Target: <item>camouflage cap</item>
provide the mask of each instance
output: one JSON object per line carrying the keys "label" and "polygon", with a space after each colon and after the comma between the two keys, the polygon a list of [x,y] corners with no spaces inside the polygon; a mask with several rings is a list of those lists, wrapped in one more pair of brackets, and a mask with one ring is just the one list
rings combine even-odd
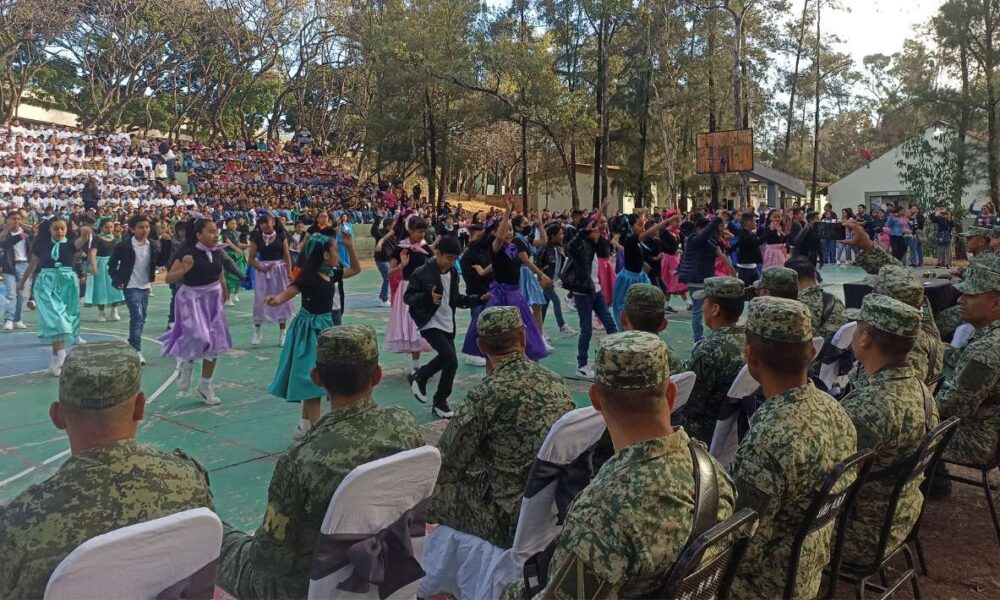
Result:
{"label": "camouflage cap", "polygon": [[862,303],[859,319],[874,328],[895,335],[907,338],[916,338],[920,330],[922,314],[917,308],[885,295],[874,293],[870,293],[865,296]]}
{"label": "camouflage cap", "polygon": [[916,308],[922,307],[925,301],[924,286],[922,280],[903,267],[895,265],[886,265],[881,268],[877,274],[867,276],[864,281],[872,287],[872,292],[893,298]]}
{"label": "camouflage cap", "polygon": [[627,331],[607,336],[599,341],[596,352],[595,373],[595,380],[612,388],[622,390],[631,390],[651,388],[663,382],[669,375],[667,346],[659,336],[651,333],[639,331]]}
{"label": "camouflage cap", "polygon": [[624,310],[628,312],[643,314],[663,314],[665,309],[665,303],[666,299],[664,293],[656,286],[649,284],[635,284],[628,288],[624,305]]}
{"label": "camouflage cap", "polygon": [[704,279],[704,288],[696,291],[692,293],[692,298],[698,300],[708,297],[724,299],[737,299],[741,300],[745,298],[744,284],[740,279],[729,277],[712,277]]}
{"label": "camouflage cap", "polygon": [[61,371],[59,382],[59,402],[73,408],[92,410],[110,408],[135,396],[140,390],[140,376],[141,370],[139,358],[135,350],[125,342],[103,342],[78,346],[68,353]]}
{"label": "camouflage cap", "polygon": [[970,226],[967,231],[963,232],[961,235],[966,238],[979,236],[986,238],[992,238],[992,228],[988,227],[976,226]]}
{"label": "camouflage cap", "polygon": [[771,291],[794,293],[798,294],[798,277],[795,271],[786,267],[773,267],[764,271],[760,279],[754,283],[754,287]]}
{"label": "camouflage cap", "polygon": [[330,327],[322,331],[317,338],[317,348],[316,361],[318,365],[333,366],[347,364],[355,364],[378,357],[378,346],[375,330],[369,325],[353,324]]}
{"label": "camouflage cap", "polygon": [[480,336],[493,336],[508,333],[522,328],[523,324],[519,310],[515,307],[511,306],[495,306],[487,308],[480,313],[477,320],[477,328]]}
{"label": "camouflage cap", "polygon": [[770,296],[755,298],[750,301],[746,325],[747,330],[772,341],[796,343],[812,340],[813,332],[811,314],[807,306],[800,301],[783,298]]}
{"label": "camouflage cap", "polygon": [[971,295],[1000,291],[1000,253],[986,253],[981,255],[966,269],[962,281],[953,285],[960,293]]}

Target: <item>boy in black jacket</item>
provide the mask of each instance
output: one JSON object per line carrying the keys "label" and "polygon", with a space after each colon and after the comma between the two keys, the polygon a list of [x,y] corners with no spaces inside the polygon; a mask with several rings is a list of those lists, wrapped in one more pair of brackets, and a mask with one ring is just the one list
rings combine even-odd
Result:
{"label": "boy in black jacket", "polygon": [[129,221],[130,234],[113,249],[109,262],[109,275],[114,287],[124,291],[126,305],[129,311],[129,335],[128,342],[137,352],[142,365],[146,362],[141,352],[141,338],[147,313],[148,302],[151,286],[154,281],[157,262],[157,248],[149,241],[150,225],[149,218],[142,214],[136,214]]}
{"label": "boy in black jacket", "polygon": [[737,234],[738,241],[736,266],[739,279],[747,286],[752,285],[759,277],[762,269],[763,261],[762,253],[760,249],[762,242],[761,238],[758,234],[756,216],[752,213],[744,213],[741,220],[741,226]]}
{"label": "boy in black jacket", "polygon": [[460,294],[458,275],[454,265],[462,247],[455,236],[442,236],[435,247],[435,260],[427,262],[412,274],[403,299],[409,308],[409,313],[425,340],[438,352],[434,359],[407,376],[411,389],[418,401],[425,403],[427,399],[426,382],[437,373],[441,373],[433,404],[433,413],[440,418],[451,418],[453,414],[446,400],[451,393],[458,364],[454,343],[455,333],[455,309],[460,308],[470,308],[488,300],[492,296],[488,293],[479,296]]}

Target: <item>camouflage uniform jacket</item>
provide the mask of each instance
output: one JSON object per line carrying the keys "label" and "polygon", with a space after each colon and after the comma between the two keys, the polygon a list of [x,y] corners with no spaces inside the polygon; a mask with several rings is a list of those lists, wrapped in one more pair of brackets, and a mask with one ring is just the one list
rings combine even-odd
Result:
{"label": "camouflage uniform jacket", "polygon": [[442,463],[434,492],[429,520],[480,537],[501,548],[511,548],[525,486],[531,466],[551,426],[574,406],[569,390],[559,376],[529,359],[521,352],[500,359],[478,385],[469,391],[465,400],[457,409],[439,443]]}
{"label": "camouflage uniform jacket", "polygon": [[708,444],[711,440],[720,408],[725,399],[729,389],[745,362],[743,351],[745,343],[745,335],[742,327],[723,327],[712,332],[694,347],[686,369],[696,374],[696,380],[687,404],[680,409],[681,414],[687,419],[685,428],[692,437]]}
{"label": "camouflage uniform jacket", "polygon": [[[693,525],[694,501],[693,465],[689,447],[690,438],[682,428],[669,435],[633,444],[620,451],[605,464],[591,483],[572,504],[551,561],[549,573],[554,574],[568,561],[577,560],[598,580],[607,586],[601,596],[608,598],[634,598],[647,596],[661,585],[687,542]],[[734,486],[722,466],[715,462],[719,486],[718,520],[731,517],[734,509]],[[520,598],[524,583],[518,580],[505,590],[504,598]],[[569,598],[573,597],[553,585],[540,593],[540,597]]]}
{"label": "camouflage uniform jacket", "polygon": [[798,299],[808,307],[811,314],[813,330],[817,336],[822,336],[826,342],[830,341],[839,328],[846,323],[845,306],[840,299],[833,297],[833,302],[828,314],[824,310],[824,300],[822,288],[817,284],[800,291]]}
{"label": "camouflage uniform jacket", "polygon": [[[913,348],[907,358],[907,362],[916,368],[923,378],[924,383],[929,384],[941,376],[944,368],[944,357],[945,349],[934,317],[926,303],[922,310],[923,316],[921,324],[921,331]],[[870,274],[877,274],[882,267],[888,265],[903,266],[901,262],[896,259],[877,243],[873,248],[862,253],[855,259],[855,265],[863,269]],[[867,377],[860,365],[856,365],[856,375],[862,379]]]}
{"label": "camouflage uniform jacket", "polygon": [[[887,367],[870,376],[863,387],[857,387],[841,402],[857,428],[859,449],[871,448],[874,453],[873,474],[894,467],[911,456],[918,448],[927,432],[938,423],[937,408],[928,390],[913,367],[908,365],[900,367]],[[874,554],[895,480],[865,482],[858,496],[849,518],[844,550],[844,561],[866,565],[875,560]],[[922,481],[921,477],[911,482],[900,497],[888,548],[895,548],[908,534],[918,519],[923,501],[919,488]]]}
{"label": "camouflage uniform jacket", "polygon": [[[782,596],[794,537],[816,490],[835,466],[855,453],[857,446],[857,433],[847,413],[837,401],[808,383],[767,400],[753,415],[748,433],[737,451],[731,470],[738,490],[738,508],[751,507],[760,513],[759,527],[749,546],[734,583],[732,595],[738,598],[777,598]],[[819,590],[823,568],[829,561],[833,522],[808,537],[802,547],[795,598],[814,598]]]}
{"label": "camouflage uniform jacket", "polygon": [[141,445],[133,438],[120,441],[110,446],[71,455],[52,477],[29,488],[0,509],[0,598],[42,598],[49,578],[59,563],[80,544],[94,537],[119,528],[199,507],[214,508],[206,472],[198,463],[179,452],[175,454],[162,453]]}
{"label": "camouflage uniform jacket", "polygon": [[402,408],[382,407],[370,397],[326,414],[307,435],[279,458],[269,486],[266,513],[263,523],[252,537],[226,526],[217,581],[230,594],[239,598],[305,598],[307,593],[309,571],[313,561],[313,548],[333,493],[347,474],[358,466],[406,450],[422,446],[424,442],[412,415]]}
{"label": "camouflage uniform jacket", "polygon": [[677,353],[667,344],[668,368],[671,375],[685,371],[684,364]]}
{"label": "camouflage uniform jacket", "polygon": [[954,373],[936,398],[942,420],[956,415],[961,421],[944,454],[945,459],[952,462],[986,464],[994,458],[1000,436],[1000,321],[996,321],[974,333],[968,345],[961,350]]}

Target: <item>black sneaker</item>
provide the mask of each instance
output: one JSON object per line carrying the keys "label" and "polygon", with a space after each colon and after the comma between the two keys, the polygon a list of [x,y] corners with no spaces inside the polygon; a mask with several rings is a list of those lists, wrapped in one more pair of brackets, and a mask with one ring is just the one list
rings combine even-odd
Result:
{"label": "black sneaker", "polygon": [[413,371],[407,375],[407,380],[410,384],[411,391],[417,400],[422,403],[427,403],[426,388],[426,382],[420,382],[417,376],[417,372]]}
{"label": "black sneaker", "polygon": [[433,407],[433,413],[440,418],[447,419],[452,418],[454,414],[445,400],[435,400]]}

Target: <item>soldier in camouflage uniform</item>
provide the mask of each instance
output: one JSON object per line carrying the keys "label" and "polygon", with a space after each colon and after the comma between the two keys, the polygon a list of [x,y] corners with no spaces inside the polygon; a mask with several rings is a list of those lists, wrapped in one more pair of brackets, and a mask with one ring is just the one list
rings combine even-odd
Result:
{"label": "soldier in camouflage uniform", "polygon": [[228,593],[238,598],[306,598],[314,546],[333,493],[347,474],[360,465],[423,445],[423,439],[411,414],[402,408],[381,406],[373,400],[372,391],[382,378],[375,332],[369,325],[345,325],[326,329],[318,335],[316,366],[312,373],[314,382],[326,389],[332,408],[306,435],[279,458],[268,491],[268,501],[263,523],[252,536],[226,526],[217,581]]}
{"label": "soldier in camouflage uniform", "polygon": [[[886,295],[920,310],[922,314],[921,330],[907,359],[908,363],[915,367],[925,383],[929,384],[939,378],[943,371],[945,349],[934,318],[927,303],[922,282],[879,245],[873,243],[860,226],[852,222],[848,224],[854,233],[854,238],[845,242],[858,248],[862,251],[854,263],[871,275],[865,280],[873,288],[872,293]],[[863,371],[858,365],[856,376],[860,378],[866,377]],[[855,385],[861,383],[852,376]]]}
{"label": "soldier in camouflage uniform", "polygon": [[478,316],[479,347],[487,357],[488,372],[481,383],[468,392],[466,399],[456,412],[439,442],[442,464],[434,492],[429,520],[484,539],[501,548],[511,548],[529,471],[536,455],[552,425],[563,415],[574,408],[570,393],[561,377],[531,360],[524,354],[525,334],[520,314],[514,306],[489,307]]}
{"label": "soldier in camouflage uniform", "polygon": [[[993,245],[994,231],[990,228],[978,226],[972,226],[961,235],[965,238],[966,249],[971,256],[967,267],[952,269],[951,274],[963,278],[968,268],[974,265],[978,259],[995,252]],[[948,339],[963,322],[957,305],[941,310],[936,317],[936,322],[943,338]]]}
{"label": "soldier in camouflage uniform", "polygon": [[[874,452],[872,470],[875,474],[892,468],[912,456],[920,446],[926,433],[938,423],[937,409],[930,391],[922,381],[920,375],[907,361],[907,356],[920,331],[921,313],[916,308],[884,295],[870,293],[864,298],[857,330],[852,343],[854,353],[869,375],[863,384],[858,384],[841,402],[857,428],[859,449],[871,448]],[[881,557],[873,556],[895,481],[891,479],[867,481],[860,491],[847,522],[844,557],[847,562],[867,565]],[[919,517],[924,499],[919,489],[923,477],[917,477],[904,489],[896,509],[889,548],[896,548],[909,533]]]}
{"label": "soldier in camouflage uniform", "polygon": [[951,462],[986,464],[993,459],[1000,436],[1000,254],[993,253],[980,259],[966,271],[964,280],[954,286],[962,295],[959,299],[959,307],[963,320],[973,325],[976,330],[968,344],[960,352],[954,373],[937,396],[937,402],[941,418],[960,417],[961,421],[944,454],[944,459]]}
{"label": "soldier in camouflage uniform", "polygon": [[797,256],[786,261],[785,266],[797,272],[798,292],[798,300],[808,307],[812,316],[812,324],[815,334],[823,337],[824,341],[829,343],[839,328],[847,322],[844,303],[833,295],[823,291],[816,279],[816,269],[814,264],[807,256]]}
{"label": "soldier in camouflage uniform", "polygon": [[52,477],[27,489],[0,510],[0,598],[41,598],[56,566],[79,545],[94,537],[122,527],[201,507],[214,508],[206,473],[200,465],[182,453],[162,453],[137,444],[134,435],[145,406],[145,396],[140,390],[140,361],[134,350],[122,341],[79,346],[68,354],[59,380],[59,398],[49,410],[55,426],[68,432],[72,454]]}
{"label": "soldier in camouflage uniform", "polygon": [[[667,320],[665,312],[666,297],[658,287],[650,284],[635,284],[628,289],[622,315],[622,324],[623,330],[633,330],[644,331],[658,335],[667,328]],[[683,363],[675,351],[667,345],[669,369],[671,373],[678,373],[683,371]]]}
{"label": "soldier in camouflage uniform", "polygon": [[[663,583],[689,538],[693,524],[694,468],[689,444],[694,443],[682,428],[670,427],[670,412],[677,389],[668,381],[666,346],[659,338],[646,332],[630,331],[608,336],[600,342],[595,356],[596,377],[589,393],[595,407],[603,413],[616,453],[572,504],[551,560],[548,585],[540,597],[551,598],[633,598],[649,596]],[[733,515],[734,487],[722,466],[712,460],[719,483],[718,521]],[[505,589],[504,598],[520,598],[524,587],[520,580]],[[586,590],[580,591],[573,567],[583,567]]]}
{"label": "soldier in camouflage uniform", "polygon": [[712,332],[696,344],[685,370],[694,372],[696,377],[693,389],[687,403],[679,411],[686,420],[685,428],[690,436],[710,445],[721,405],[724,401],[730,387],[744,364],[743,348],[745,344],[745,333],[737,322],[744,308],[745,298],[744,286],[741,280],[730,277],[712,277],[705,280],[705,287],[693,293],[695,299],[704,299],[703,319]]}
{"label": "soldier in camouflage uniform", "polygon": [[[732,470],[739,497],[738,508],[751,507],[760,514],[759,527],[740,566],[731,594],[737,598],[777,598],[782,596],[793,540],[816,490],[835,466],[856,453],[857,433],[843,407],[830,396],[816,389],[807,377],[813,335],[810,312],[800,301],[777,298],[756,298],[750,302],[746,327],[747,342],[746,355],[749,372],[761,385],[767,399],[751,418],[749,430],[735,455]],[[824,566],[829,562],[833,522],[807,537],[802,548],[794,598],[814,598],[818,591]],[[847,486],[851,479],[845,478],[841,485]]]}
{"label": "soldier in camouflage uniform", "polygon": [[761,297],[772,296],[794,300],[798,298],[798,278],[797,274],[794,270],[784,267],[771,267],[763,272],[762,277],[751,286],[757,290],[757,296]]}

